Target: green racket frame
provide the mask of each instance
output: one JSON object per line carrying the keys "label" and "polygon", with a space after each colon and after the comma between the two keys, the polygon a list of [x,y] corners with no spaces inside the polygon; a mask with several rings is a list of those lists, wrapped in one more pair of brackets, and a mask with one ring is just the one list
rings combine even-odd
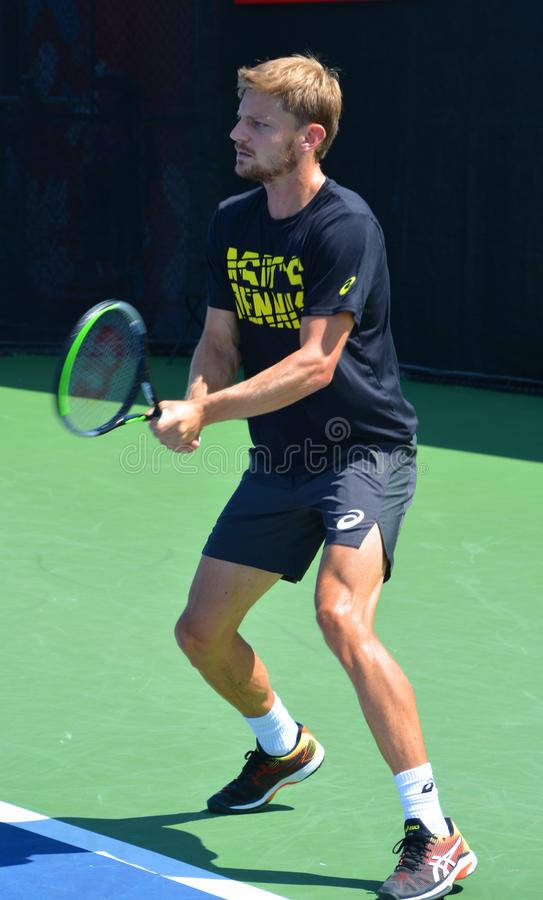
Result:
{"label": "green racket frame", "polygon": [[[60,419],[67,429],[80,436],[91,437],[102,435],[120,426],[134,422],[144,422],[160,416],[157,397],[149,377],[147,362],[147,333],[144,321],[136,309],[124,301],[110,299],[97,304],[87,311],[78,321],[67,339],[62,360],[58,369],[55,384],[56,408]],[[138,363],[132,386],[120,408],[110,420],[93,429],[83,430],[74,425],[70,418],[70,397],[68,393],[71,375],[79,351],[87,334],[103,315],[114,309],[122,312],[126,317],[138,349]],[[140,388],[140,386],[148,403],[154,407],[152,414],[127,414],[135,401]]]}

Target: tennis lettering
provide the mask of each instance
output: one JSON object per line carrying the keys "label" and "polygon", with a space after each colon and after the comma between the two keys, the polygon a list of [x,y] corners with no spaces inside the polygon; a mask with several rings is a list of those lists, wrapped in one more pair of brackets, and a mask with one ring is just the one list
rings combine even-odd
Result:
{"label": "tennis lettering", "polygon": [[254,324],[278,328],[300,329],[300,319],[304,304],[303,265],[298,257],[288,258],[246,250],[242,252],[235,247],[229,247],[227,253],[227,270],[230,283],[235,299],[236,312],[239,319],[246,319]]}

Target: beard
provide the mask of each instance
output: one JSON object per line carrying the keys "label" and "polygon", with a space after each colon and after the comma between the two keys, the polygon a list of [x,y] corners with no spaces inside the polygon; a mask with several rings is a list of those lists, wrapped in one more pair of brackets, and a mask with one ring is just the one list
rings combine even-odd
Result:
{"label": "beard", "polygon": [[265,165],[261,165],[255,162],[254,164],[247,164],[242,171],[238,171],[236,166],[236,173],[241,177],[251,181],[266,183],[278,177],[290,173],[296,166],[297,162],[294,150],[294,140],[291,140],[283,152],[277,154]]}

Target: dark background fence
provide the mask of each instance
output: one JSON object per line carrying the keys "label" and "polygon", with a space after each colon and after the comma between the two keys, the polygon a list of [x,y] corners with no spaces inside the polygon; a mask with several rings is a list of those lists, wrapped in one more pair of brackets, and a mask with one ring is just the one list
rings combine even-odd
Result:
{"label": "dark background fence", "polygon": [[539,0],[454,0],[393,0],[389,2],[237,6],[230,0],[27,0],[18,4],[3,0],[1,6],[0,119],[0,271],[3,289],[0,339],[4,346],[55,346],[80,312],[96,300],[115,295],[131,300],[144,314],[156,347],[189,349],[198,337],[205,305],[204,244],[208,219],[219,198],[245,188],[233,174],[228,135],[236,109],[235,70],[239,64],[308,49],[341,69],[345,106],[340,134],[324,164],[327,174],[364,195],[381,221],[387,241],[393,292],[393,327],[401,363],[411,370],[479,373],[513,385],[543,379],[540,347],[543,335],[543,174],[543,15]]}
{"label": "dark background fence", "polygon": [[220,196],[217,159],[218,100],[217,23],[215,5],[195,0],[120,0],[26,0],[22,4],[2,2],[2,77],[0,106],[2,211],[0,225],[0,268],[3,290],[0,338],[5,345],[47,347],[57,345],[80,312],[97,300],[119,295],[142,309],[156,344],[190,346],[197,340],[205,307],[202,270],[203,249],[209,215]]}

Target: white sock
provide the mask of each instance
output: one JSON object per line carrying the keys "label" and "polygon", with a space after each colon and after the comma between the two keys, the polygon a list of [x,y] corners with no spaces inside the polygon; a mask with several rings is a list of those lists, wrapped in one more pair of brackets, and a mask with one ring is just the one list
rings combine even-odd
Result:
{"label": "white sock", "polygon": [[429,762],[412,769],[401,772],[393,777],[400,794],[405,819],[414,818],[419,818],[433,834],[448,835],[449,831],[440,806],[437,788],[435,784],[431,766]]}
{"label": "white sock", "polygon": [[268,713],[260,717],[244,717],[249,726],[255,734],[259,744],[266,753],[273,756],[282,756],[291,752],[296,745],[298,732],[298,724],[293,720],[277,695],[275,694],[274,704]]}

